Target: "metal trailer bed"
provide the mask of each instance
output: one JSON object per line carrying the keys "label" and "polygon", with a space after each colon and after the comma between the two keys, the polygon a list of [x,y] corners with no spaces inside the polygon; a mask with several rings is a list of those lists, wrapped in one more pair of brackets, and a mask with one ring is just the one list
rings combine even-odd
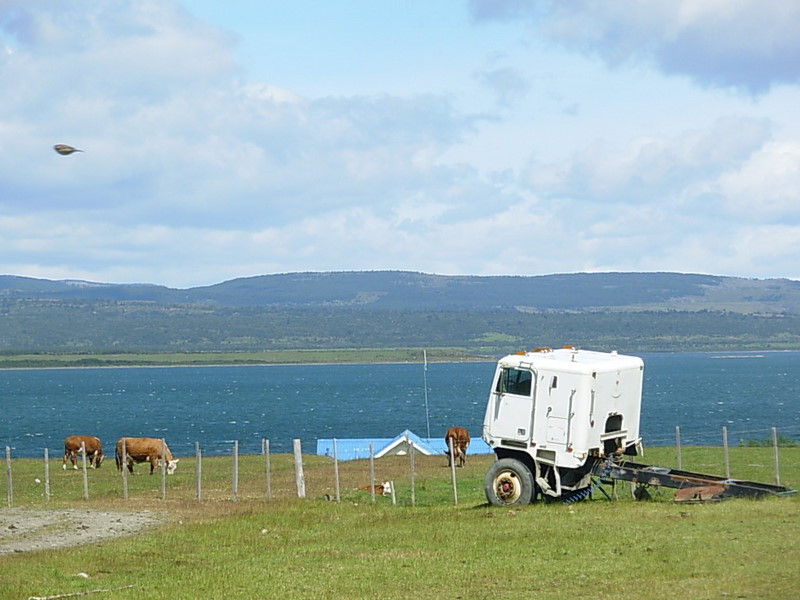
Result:
{"label": "metal trailer bed", "polygon": [[769,495],[788,496],[796,494],[796,490],[791,489],[784,486],[740,480],[625,461],[616,462],[612,459],[599,459],[592,468],[592,474],[597,477],[599,483],[612,483],[618,480],[631,482],[637,485],[633,495],[638,499],[649,497],[646,486],[673,488],[677,490],[675,497],[675,502],[689,502],[716,501],[737,497],[762,498]]}

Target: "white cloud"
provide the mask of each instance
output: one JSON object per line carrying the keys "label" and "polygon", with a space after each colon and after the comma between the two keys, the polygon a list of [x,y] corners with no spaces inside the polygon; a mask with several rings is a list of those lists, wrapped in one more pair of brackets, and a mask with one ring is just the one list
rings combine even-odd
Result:
{"label": "white cloud", "polygon": [[471,0],[473,14],[479,19],[524,19],[532,21],[537,31],[568,48],[599,56],[613,66],[632,60],[647,60],[666,73],[687,76],[702,85],[740,88],[753,93],[763,93],[776,84],[800,84],[800,3],[783,0],[667,0],[600,2],[593,0],[576,0],[568,2],[551,2],[544,0]]}
{"label": "white cloud", "polygon": [[720,195],[726,199],[726,203],[730,209],[739,212],[747,218],[756,218],[767,222],[800,225],[800,142],[776,142],[765,145],[738,169],[723,173],[719,178],[717,185]]}
{"label": "white cloud", "polygon": [[[394,92],[349,94],[304,96],[282,81],[248,81],[234,60],[236,38],[194,18],[177,3],[165,0],[0,1],[0,246],[0,272],[37,276],[190,286],[261,273],[311,270],[406,269],[444,273],[531,274],[585,270],[680,270],[797,278],[796,248],[798,132],[791,89],[754,98],[697,88],[674,100],[668,94],[692,87],[649,73],[597,67],[597,61],[566,53],[539,37],[529,47],[503,29],[487,36],[499,45],[485,53],[465,51],[489,27],[458,31],[456,21],[427,21],[426,36],[413,42],[413,59],[397,71],[421,74],[408,84],[382,63],[361,72],[357,62],[348,62],[347,82],[380,71]],[[573,15],[594,36],[588,49],[620,64],[641,55],[640,40],[653,40],[648,59],[658,61],[669,40],[706,26],[709,16],[692,3],[658,4],[666,18],[601,10],[593,3],[576,2]],[[478,18],[529,19],[534,9],[540,26],[571,48],[579,44],[561,3],[501,2],[473,3]],[[449,51],[460,60],[419,60],[453,41]],[[86,152],[65,157],[52,152],[53,143],[70,143]],[[278,53],[269,60],[285,62],[301,72],[304,58]],[[754,242],[762,232],[773,236],[769,255]],[[734,255],[725,249],[732,234],[745,241]],[[740,19],[745,3],[733,3],[728,20]],[[437,83],[428,93],[419,82]],[[535,46],[536,61],[524,52]]]}
{"label": "white cloud", "polygon": [[680,197],[688,187],[715,177],[733,165],[742,163],[761,148],[770,135],[769,124],[745,118],[727,118],[719,120],[707,129],[687,131],[670,138],[650,136],[631,140],[623,147],[614,146],[599,140],[567,161],[559,164],[535,164],[530,167],[529,180],[534,191],[545,196],[577,198],[608,202],[659,202]]}

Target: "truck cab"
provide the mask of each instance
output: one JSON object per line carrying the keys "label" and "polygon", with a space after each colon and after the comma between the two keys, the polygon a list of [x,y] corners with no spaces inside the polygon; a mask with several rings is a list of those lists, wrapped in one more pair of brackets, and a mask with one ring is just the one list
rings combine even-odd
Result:
{"label": "truck cab", "polygon": [[487,499],[496,506],[530,503],[540,495],[555,497],[589,486],[591,470],[597,460],[614,453],[637,454],[640,447],[639,424],[644,361],[637,357],[565,347],[557,350],[546,348],[505,356],[497,364],[484,417],[482,436],[498,458],[487,474],[485,484]]}

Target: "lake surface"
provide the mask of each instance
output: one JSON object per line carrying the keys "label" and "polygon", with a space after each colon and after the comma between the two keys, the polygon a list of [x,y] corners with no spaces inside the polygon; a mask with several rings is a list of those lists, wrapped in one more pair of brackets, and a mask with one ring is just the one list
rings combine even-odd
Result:
{"label": "lake surface", "polygon": [[[238,440],[241,454],[259,453],[262,438],[268,438],[273,452],[290,452],[294,437],[302,440],[304,453],[314,453],[317,438],[393,437],[408,429],[423,437],[441,437],[449,425],[465,425],[476,438],[480,436],[483,414],[495,364],[488,363],[430,363],[426,372],[421,364],[105,368],[0,370],[0,447],[10,446],[14,457],[40,457],[45,447],[53,457],[63,454],[63,439],[70,434],[98,435],[104,442],[106,453],[113,453],[113,445],[120,436],[165,437],[175,455],[192,456],[197,441],[206,455],[229,454],[234,440]],[[800,440],[800,352],[683,354],[642,354],[646,366],[640,431],[646,446],[674,445],[676,425],[680,427],[683,445],[721,445],[723,425],[728,428],[729,444],[736,445],[740,439],[766,440],[775,426],[779,435]]]}

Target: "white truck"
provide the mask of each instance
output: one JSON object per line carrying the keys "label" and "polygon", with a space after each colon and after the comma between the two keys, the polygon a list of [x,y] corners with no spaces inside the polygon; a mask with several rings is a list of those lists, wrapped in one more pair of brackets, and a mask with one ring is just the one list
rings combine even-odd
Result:
{"label": "white truck", "polygon": [[589,487],[597,461],[612,454],[641,454],[639,427],[644,364],[640,358],[620,354],[581,350],[568,346],[560,349],[543,348],[504,357],[498,362],[484,418],[482,437],[494,451],[498,460],[490,467],[485,480],[486,497],[492,505],[502,506],[528,504],[540,495],[557,498]]}
{"label": "white truck", "polygon": [[506,356],[498,362],[484,418],[482,437],[495,452],[497,459],[488,470],[484,485],[487,498],[491,505],[504,506],[528,504],[540,496],[560,499],[568,503],[585,498],[594,488],[607,481],[629,481],[635,486],[634,498],[649,498],[648,487],[676,488],[675,502],[715,501],[733,497],[761,498],[768,495],[789,496],[796,494],[795,490],[781,486],[634,463],[625,457],[642,454],[639,427],[644,365],[640,357],[581,350],[568,346],[557,350],[546,348]]}

